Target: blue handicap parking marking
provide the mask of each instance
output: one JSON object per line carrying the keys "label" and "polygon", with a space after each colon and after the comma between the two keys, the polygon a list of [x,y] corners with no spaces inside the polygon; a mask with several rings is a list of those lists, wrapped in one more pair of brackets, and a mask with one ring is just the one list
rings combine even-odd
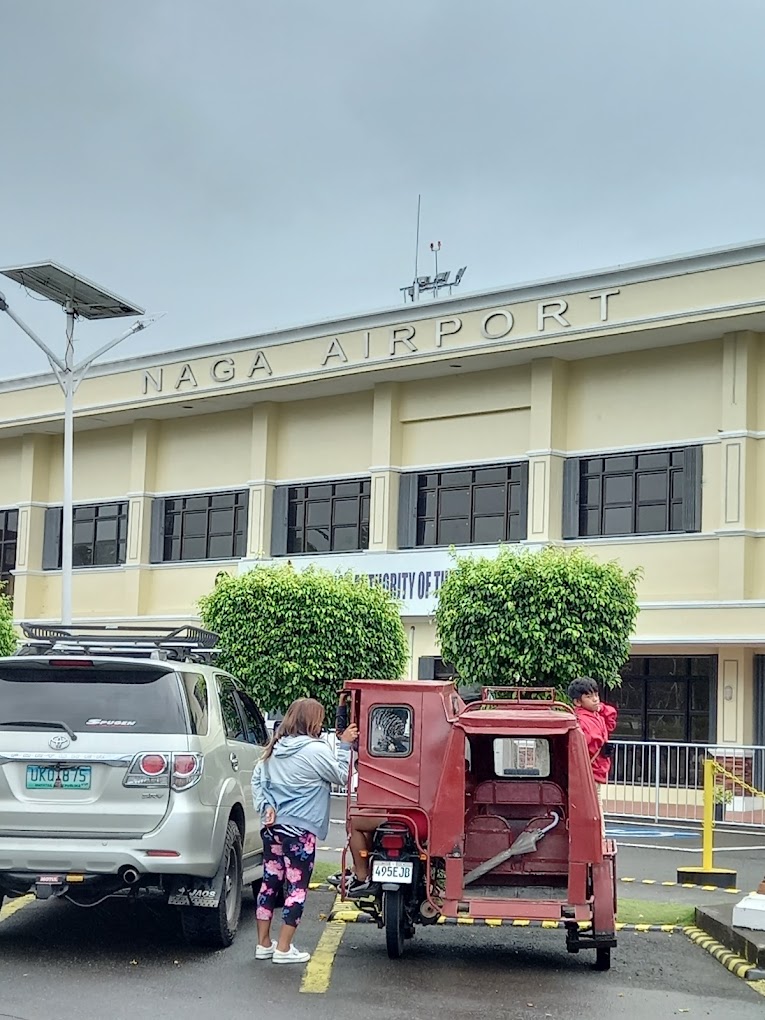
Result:
{"label": "blue handicap parking marking", "polygon": [[606,836],[616,839],[623,838],[686,839],[697,839],[698,835],[697,831],[686,829],[667,829],[648,825],[638,826],[626,824],[617,823],[606,825]]}

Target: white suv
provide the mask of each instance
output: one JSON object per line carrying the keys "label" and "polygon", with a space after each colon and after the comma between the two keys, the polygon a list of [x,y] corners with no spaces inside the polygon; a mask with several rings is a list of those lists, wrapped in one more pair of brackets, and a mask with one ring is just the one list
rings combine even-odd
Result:
{"label": "white suv", "polygon": [[262,714],[234,678],[214,666],[215,635],[194,627],[171,632],[142,628],[140,634],[120,628],[58,628],[24,624],[25,642],[17,656],[0,658],[0,899],[33,892],[41,899],[58,896],[85,907],[113,895],[136,895],[143,889],[161,890],[170,905],[180,907],[183,932],[191,943],[225,948],[233,941],[240,918],[243,885],[262,879],[262,842],[250,790],[252,772],[269,738]]}

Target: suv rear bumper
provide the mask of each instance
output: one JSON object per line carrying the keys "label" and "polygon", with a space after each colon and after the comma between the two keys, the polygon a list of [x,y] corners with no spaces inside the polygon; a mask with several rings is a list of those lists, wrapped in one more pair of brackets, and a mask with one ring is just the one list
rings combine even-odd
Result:
{"label": "suv rear bumper", "polygon": [[118,836],[112,839],[104,835],[94,838],[78,838],[43,835],[27,836],[3,835],[0,839],[0,885],[4,873],[12,872],[116,875],[125,867],[135,868],[140,875],[190,875],[210,878],[217,873],[223,851],[228,813],[218,812],[214,815],[210,808],[190,800],[184,804],[178,801],[159,826],[142,837]]}

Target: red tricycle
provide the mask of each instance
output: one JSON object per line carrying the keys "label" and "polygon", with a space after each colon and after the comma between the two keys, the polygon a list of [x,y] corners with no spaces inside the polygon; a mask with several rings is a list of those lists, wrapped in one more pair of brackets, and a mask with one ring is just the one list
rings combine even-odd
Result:
{"label": "red tricycle", "polygon": [[[571,707],[557,701],[553,688],[484,687],[479,699],[466,704],[452,682],[355,680],[345,685],[343,696],[359,729],[357,792],[348,784],[347,821],[349,835],[355,820],[368,829],[370,818],[379,820],[366,849],[372,885],[356,905],[385,930],[388,956],[398,959],[417,925],[476,922],[565,928],[567,950],[595,949],[597,969],[608,970],[615,939],[616,887],[616,844],[604,835],[601,811],[585,739]],[[347,891],[344,878],[339,886],[342,899]],[[346,875],[346,851],[341,872]]]}

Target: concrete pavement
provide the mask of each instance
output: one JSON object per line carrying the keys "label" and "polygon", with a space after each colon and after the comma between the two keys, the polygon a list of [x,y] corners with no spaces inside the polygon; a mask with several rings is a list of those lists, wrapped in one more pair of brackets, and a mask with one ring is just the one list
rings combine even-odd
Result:
{"label": "concrete pavement", "polygon": [[[232,949],[211,954],[187,949],[179,937],[177,915],[157,902],[108,902],[89,911],[62,902],[6,905],[0,923],[0,1019],[5,1020],[186,1020],[220,1020],[274,1012],[304,1020],[422,1020],[532,1018],[542,1020],[580,1020],[581,1016],[619,1020],[713,1017],[717,1020],[760,1020],[765,1014],[765,984],[753,987],[735,977],[681,934],[621,932],[609,974],[594,972],[591,954],[567,955],[562,931],[448,927],[419,928],[402,961],[388,961],[382,933],[373,925],[326,925],[335,894],[312,892],[297,944],[318,953],[311,968],[316,992],[304,992],[307,970],[255,962],[254,902],[248,892],[240,934]],[[637,834],[635,827],[618,832],[620,874],[636,882],[619,884],[621,896],[688,903],[733,901],[735,897],[659,884],[672,879],[678,862],[696,848],[695,835]],[[759,836],[725,840],[744,849],[734,851],[742,889],[757,884],[762,877],[763,853]],[[342,804],[333,804],[336,821],[320,857],[337,863],[343,839]]]}
{"label": "concrete pavement", "polygon": [[[593,971],[590,955],[568,956],[562,932],[451,928],[431,928],[419,931],[402,961],[388,961],[381,933],[373,926],[345,925],[325,994],[301,994],[305,968],[280,967],[254,961],[255,930],[253,901],[249,896],[240,934],[232,949],[210,954],[188,950],[178,940],[174,914],[154,904],[108,903],[86,912],[63,902],[29,904],[0,923],[0,1016],[25,1020],[214,1020],[276,1014],[302,1020],[421,1020],[502,1020],[528,1017],[537,1020],[579,1020],[583,1016],[613,1020],[663,1020],[682,1015],[729,1020],[760,1020],[765,1012],[765,999],[680,935],[623,934],[613,956],[613,969],[605,974]],[[318,915],[329,912],[332,894],[313,893],[298,942],[313,951],[327,927]]]}

